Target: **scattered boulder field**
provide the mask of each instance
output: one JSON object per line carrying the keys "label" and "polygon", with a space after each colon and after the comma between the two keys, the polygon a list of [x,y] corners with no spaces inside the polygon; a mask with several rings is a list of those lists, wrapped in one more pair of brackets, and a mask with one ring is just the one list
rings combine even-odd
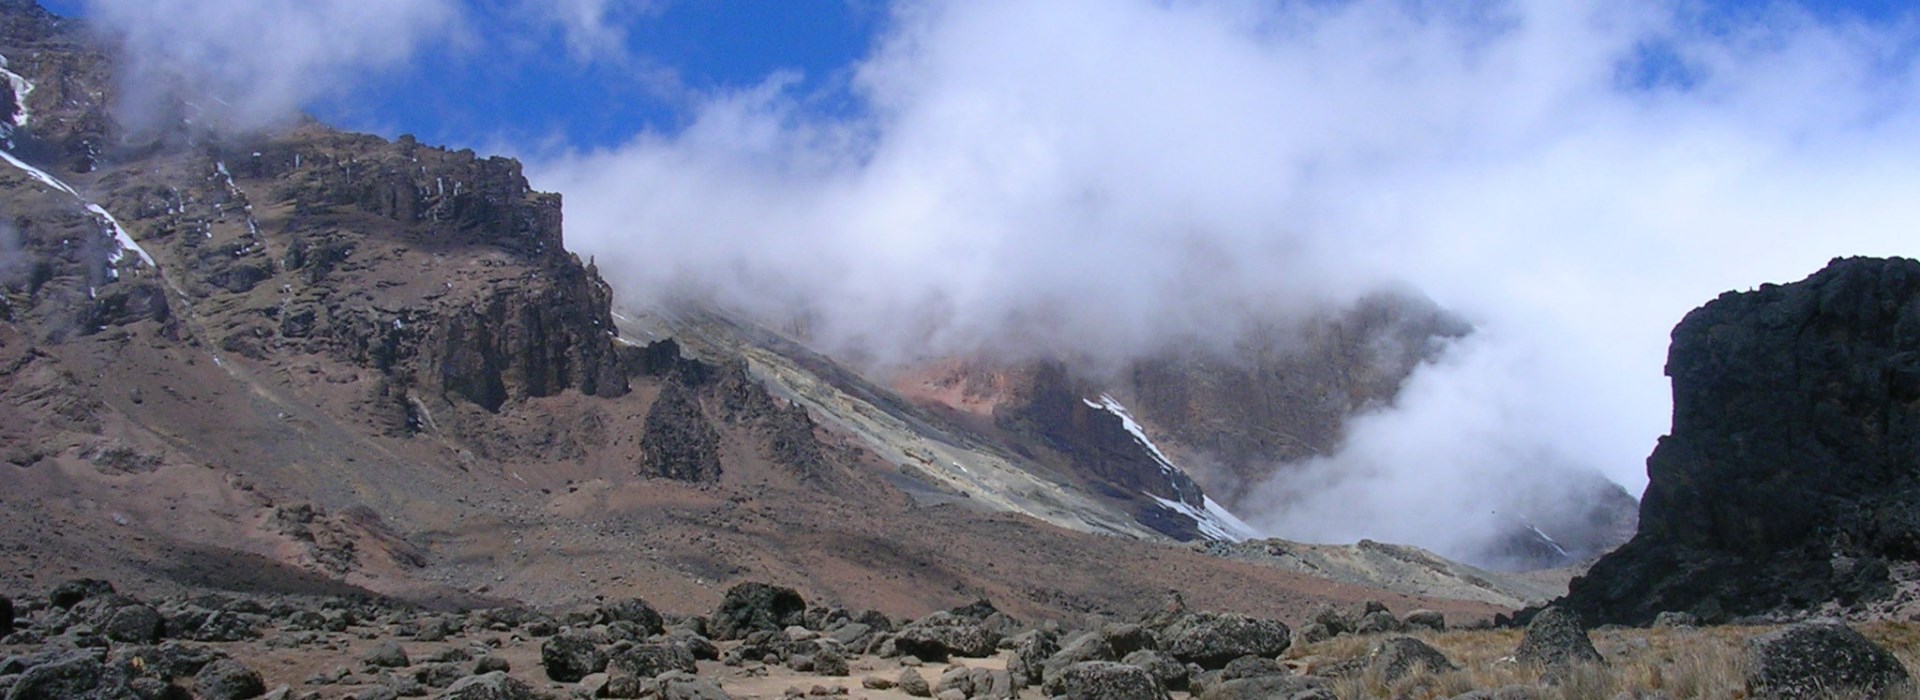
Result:
{"label": "scattered boulder field", "polygon": [[643,599],[628,598],[560,611],[505,607],[442,612],[379,597],[182,596],[142,601],[100,580],[74,580],[40,594],[8,598],[10,633],[0,639],[0,698],[394,699],[520,700],[574,698],[934,698],[956,700],[1189,698],[1325,700],[1361,697],[1491,698],[1908,697],[1914,690],[1907,670],[1920,641],[1912,625],[1868,627],[1868,635],[1839,622],[1817,621],[1772,628],[1611,627],[1591,632],[1574,612],[1550,607],[1524,629],[1449,629],[1443,616],[1425,610],[1396,615],[1378,603],[1315,611],[1305,640],[1283,621],[1184,609],[1175,598],[1162,610],[1133,620],[1021,621],[984,600],[907,621],[837,606],[809,605],[792,589],[756,583],[736,584],[707,615],[662,614]]}

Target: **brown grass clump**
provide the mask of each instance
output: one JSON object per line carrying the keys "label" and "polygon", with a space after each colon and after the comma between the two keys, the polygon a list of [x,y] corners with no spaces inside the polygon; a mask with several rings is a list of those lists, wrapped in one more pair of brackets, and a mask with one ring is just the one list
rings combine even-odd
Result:
{"label": "brown grass clump", "polygon": [[[1695,698],[1735,700],[1745,698],[1746,642],[1751,638],[1772,631],[1773,627],[1718,626],[1699,628],[1606,628],[1589,633],[1597,648],[1607,659],[1609,664],[1578,667],[1560,676],[1555,684],[1543,685],[1541,669],[1520,665],[1511,658],[1522,637],[1521,630],[1487,630],[1408,633],[1443,651],[1461,670],[1435,673],[1427,668],[1390,683],[1364,667],[1369,649],[1386,636],[1344,636],[1290,650],[1288,662],[1303,672],[1345,672],[1333,688],[1340,698],[1386,698],[1421,700],[1452,697],[1476,689],[1495,689],[1511,685],[1540,687],[1541,697],[1553,700],[1576,700],[1622,698]],[[1905,622],[1878,622],[1859,626],[1864,635],[1893,652],[1912,671],[1920,671],[1920,624]],[[1920,698],[1912,687],[1891,693],[1887,697]]]}

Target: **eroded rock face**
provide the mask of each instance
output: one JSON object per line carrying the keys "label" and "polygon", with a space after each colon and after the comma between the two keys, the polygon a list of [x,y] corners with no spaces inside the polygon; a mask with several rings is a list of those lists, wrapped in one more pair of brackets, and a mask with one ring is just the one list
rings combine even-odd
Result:
{"label": "eroded rock face", "polygon": [[1920,417],[1920,263],[1909,259],[1838,259],[1802,282],[1724,295],[1688,315],[1674,331],[1667,369],[1675,390],[1673,427],[1648,460],[1649,481],[1636,537],[1574,582],[1565,604],[1591,621],[1647,624],[1663,611],[1687,611],[1710,623],[1741,615],[1811,609],[1830,601],[1845,606],[1863,606],[1891,591],[1888,561],[1920,561]]}
{"label": "eroded rock face", "polygon": [[668,382],[651,408],[645,422],[640,470],[642,474],[685,481],[702,482],[717,481],[721,474],[719,450],[720,435],[705,416],[693,391],[676,382]]}

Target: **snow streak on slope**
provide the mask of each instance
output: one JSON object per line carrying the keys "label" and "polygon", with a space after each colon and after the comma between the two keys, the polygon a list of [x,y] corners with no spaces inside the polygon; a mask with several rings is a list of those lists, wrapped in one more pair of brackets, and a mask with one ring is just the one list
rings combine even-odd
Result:
{"label": "snow streak on slope", "polygon": [[[1256,531],[1209,497],[1203,495],[1203,508],[1196,508],[1183,502],[1146,494],[1165,508],[1192,518],[1202,533],[1213,539],[1232,541],[1242,541],[1259,537]],[[1106,411],[1121,419],[1123,426],[1153,457],[1163,473],[1170,475],[1186,475],[1146,434],[1144,430],[1125,407],[1109,395],[1103,394],[1098,402],[1083,398],[1083,402],[1091,408]]]}
{"label": "snow streak on slope", "polygon": [[[88,211],[101,218],[111,231],[117,243],[117,248],[109,257],[109,261],[116,264],[124,258],[125,251],[133,250],[148,267],[158,268],[154,258],[138,244],[113,216],[102,207],[87,200],[72,187],[47,173],[24,162],[4,150],[0,150],[0,158],[44,184],[73,196],[83,204]],[[117,279],[118,270],[110,269],[108,273]]]}
{"label": "snow streak on slope", "polygon": [[16,112],[11,121],[11,129],[6,130],[9,136],[12,129],[22,128],[28,125],[31,115],[27,102],[28,97],[34,89],[33,83],[8,69],[8,61],[4,55],[0,55],[0,76],[5,78],[14,94],[16,108]]}

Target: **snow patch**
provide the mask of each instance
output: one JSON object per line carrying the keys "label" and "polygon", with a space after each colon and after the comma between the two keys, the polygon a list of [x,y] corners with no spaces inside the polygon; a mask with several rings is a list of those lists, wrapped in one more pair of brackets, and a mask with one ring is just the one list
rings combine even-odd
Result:
{"label": "snow patch", "polygon": [[141,247],[109,212],[97,204],[86,203],[87,209],[103,218],[111,228],[120,247],[110,259],[116,263],[120,260],[124,251],[129,249],[135,252],[146,265],[157,269],[158,265],[150,254]]}
{"label": "snow patch", "polygon": [[1541,529],[1531,523],[1526,523],[1526,525],[1539,539],[1554,549],[1557,553],[1563,557],[1571,558],[1573,556],[1555,540]]}
{"label": "snow patch", "polygon": [[1211,499],[1206,499],[1206,510],[1189,506],[1185,502],[1173,501],[1149,493],[1145,496],[1159,503],[1163,507],[1193,519],[1195,527],[1200,527],[1200,533],[1209,538],[1236,544],[1259,536],[1256,532]]}
{"label": "snow patch", "polygon": [[12,117],[10,124],[14,129],[26,127],[30,121],[31,113],[27,103],[27,98],[35,88],[34,84],[30,81],[8,69],[8,63],[4,55],[0,55],[0,77],[4,77],[14,94],[17,111]]}
{"label": "snow patch", "polygon": [[[1145,494],[1163,507],[1192,518],[1203,535],[1211,539],[1237,542],[1257,538],[1258,532],[1209,497],[1202,495],[1203,508],[1196,508],[1181,501],[1166,499],[1149,493]],[[1175,464],[1146,434],[1144,430],[1127,409],[1110,395],[1102,394],[1099,401],[1083,398],[1083,403],[1092,408],[1108,412],[1120,418],[1124,427],[1153,457],[1164,474],[1185,476],[1185,472]]]}
{"label": "snow patch", "polygon": [[[140,246],[111,214],[101,206],[88,201],[69,185],[45,172],[18,159],[8,152],[0,151],[0,158],[37,180],[59,191],[69,194],[82,203],[88,211],[103,219],[111,230],[118,245],[116,249],[109,257],[110,262],[117,263],[123,259],[125,250],[133,250],[146,265],[158,269],[157,264],[152,256]],[[117,278],[117,270],[108,273]]]}
{"label": "snow patch", "polygon": [[1083,399],[1091,407],[1108,411],[1121,419],[1124,427],[1137,441],[1151,453],[1163,472],[1171,474],[1181,471],[1148,437],[1140,425],[1125,407],[1108,394],[1103,394],[1099,403]]}

